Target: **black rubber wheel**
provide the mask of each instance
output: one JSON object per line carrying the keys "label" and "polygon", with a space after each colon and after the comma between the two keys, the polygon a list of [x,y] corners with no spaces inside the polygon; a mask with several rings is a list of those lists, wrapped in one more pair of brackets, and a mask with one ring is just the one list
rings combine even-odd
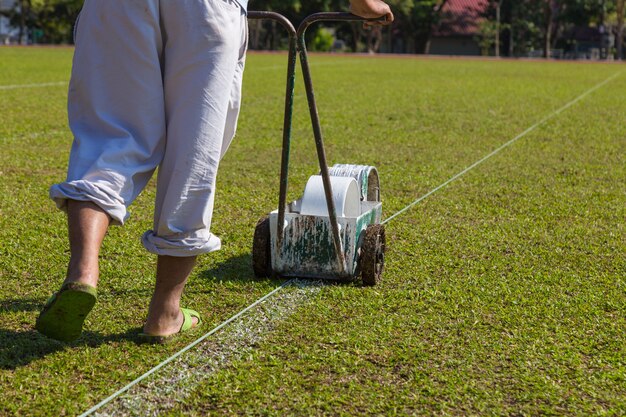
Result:
{"label": "black rubber wheel", "polygon": [[253,240],[252,257],[254,275],[258,278],[263,278],[271,276],[271,270],[270,225],[269,216],[263,216],[258,222],[255,228]]}
{"label": "black rubber wheel", "polygon": [[384,226],[380,224],[374,224],[368,226],[366,230],[361,250],[361,272],[363,285],[368,286],[373,286],[377,284],[381,281],[382,274],[384,267],[384,257],[386,242]]}

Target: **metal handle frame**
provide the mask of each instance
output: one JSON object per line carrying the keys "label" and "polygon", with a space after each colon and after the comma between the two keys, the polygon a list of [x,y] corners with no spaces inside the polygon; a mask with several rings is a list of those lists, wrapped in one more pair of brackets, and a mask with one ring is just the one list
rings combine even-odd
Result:
{"label": "metal handle frame", "polygon": [[283,16],[274,12],[248,11],[248,19],[269,19],[277,21],[289,32],[289,48],[283,134],[283,142],[281,162],[280,183],[277,229],[277,241],[279,246],[282,239],[286,206],[286,199],[288,184],[288,169],[289,163],[295,80],[296,55],[299,53],[315,142],[324,189],[333,237],[334,248],[342,273],[346,271],[347,266],[344,252],[342,248],[336,209],[332,195],[332,190],[320,122],[315,99],[305,40],[305,32],[311,24],[321,21],[381,21],[385,18],[367,19],[346,12],[329,12],[312,14],[304,19],[296,31],[292,24]]}
{"label": "metal handle frame", "polygon": [[274,12],[260,11],[249,11],[247,14],[248,19],[265,19],[274,20],[280,23],[287,31],[289,36],[288,61],[285,101],[283,131],[282,151],[281,160],[279,202],[278,209],[277,236],[279,246],[282,239],[282,233],[285,215],[287,190],[288,186],[288,169],[289,163],[294,96],[295,82],[295,72],[297,56],[297,34],[296,30],[290,21],[284,16]]}
{"label": "metal handle frame", "polygon": [[298,43],[298,50],[300,54],[300,60],[307,97],[321,174],[325,192],[331,227],[333,235],[333,241],[342,273],[346,271],[347,268],[345,256],[341,243],[336,209],[333,198],[332,189],[324,145],[319,116],[317,109],[314,93],[306,46],[305,33],[308,27],[315,22],[326,21],[380,21],[382,18],[370,19],[366,19],[351,13],[341,12],[324,12],[310,15],[303,20],[297,29]]}

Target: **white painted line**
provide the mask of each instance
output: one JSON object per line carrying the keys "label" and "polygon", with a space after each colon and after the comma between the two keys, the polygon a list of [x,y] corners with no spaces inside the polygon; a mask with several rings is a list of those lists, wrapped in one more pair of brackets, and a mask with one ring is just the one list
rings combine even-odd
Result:
{"label": "white painted line", "polygon": [[151,377],[136,385],[93,414],[99,417],[114,417],[136,416],[139,409],[141,415],[154,416],[167,414],[193,395],[198,386],[210,379],[218,372],[234,362],[245,360],[266,337],[288,317],[296,313],[301,306],[318,294],[326,283],[318,280],[292,280],[290,285],[271,299],[259,305],[216,334],[173,362]]}
{"label": "white painted line", "polygon": [[142,381],[195,346],[241,316],[245,313],[276,293],[282,289],[293,280],[290,280],[285,282],[271,292],[260,298],[241,311],[220,324],[204,335],[184,348],[160,363],[147,372],[131,382],[79,416],[80,417],[88,416],[135,385]]}
{"label": "white painted line", "polygon": [[[417,199],[407,206],[382,222],[384,224],[410,209],[418,203],[436,192],[512,144],[546,122],[614,79],[622,73],[618,72],[585,92],[542,119],[512,139],[502,145],[487,155],[453,176],[443,183]],[[125,386],[79,416],[84,417],[90,415],[105,405],[154,373],[203,341],[253,308],[278,292],[294,280],[290,280],[285,282],[271,292],[260,298],[250,305],[216,327],[195,341]]]}
{"label": "white painted line", "polygon": [[[48,87],[63,86],[68,85],[69,81],[61,81],[57,82],[36,83],[28,84],[22,84],[4,85],[0,85],[0,90],[9,90],[27,88],[39,88]],[[353,61],[331,61],[329,62],[318,62],[310,63],[310,66],[314,67],[321,66],[349,65],[363,62]],[[271,65],[267,66],[256,67],[250,71],[261,70],[259,71],[268,70],[280,70],[285,69],[285,65]]]}
{"label": "white painted line", "polygon": [[[48,87],[63,86],[68,85],[69,81],[61,81],[57,82],[36,83],[28,84],[0,85],[0,90],[12,90],[16,89],[39,88]],[[333,61],[331,62],[319,62],[309,64],[313,67],[322,66],[348,65],[358,63],[360,62],[347,61],[345,62],[337,61]],[[263,66],[255,68],[254,70],[280,70],[286,67],[283,65],[271,65],[269,66]]]}
{"label": "white painted line", "polygon": [[401,214],[405,212],[420,202],[465,174],[469,171],[501,151],[537,128],[549,120],[553,118],[576,103],[614,79],[622,73],[621,70],[593,87],[545,117],[527,129],[482,158],[472,164],[450,178],[446,181],[420,197],[402,209],[386,219],[381,224],[385,224]]}
{"label": "white painted line", "polygon": [[59,82],[38,83],[32,84],[26,84],[4,85],[0,85],[0,90],[9,90],[27,88],[40,88],[44,87],[63,86],[68,85],[68,81],[63,81]]}

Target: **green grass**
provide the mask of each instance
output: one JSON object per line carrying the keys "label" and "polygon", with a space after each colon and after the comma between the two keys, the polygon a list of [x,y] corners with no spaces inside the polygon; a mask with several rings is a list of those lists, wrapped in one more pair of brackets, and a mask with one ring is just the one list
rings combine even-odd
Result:
{"label": "green grass", "polygon": [[[371,289],[349,284],[326,286],[278,324],[253,350],[205,380],[170,414],[349,415],[626,415],[626,111],[626,72],[406,213],[386,224],[389,245],[383,285]],[[85,336],[73,345],[62,345],[38,335],[32,328],[40,306],[63,279],[68,253],[65,218],[46,197],[48,186],[63,179],[71,139],[66,120],[66,87],[62,86],[0,90],[0,378],[2,415],[73,415],[84,411],[193,340],[193,334],[165,347],[138,346],[133,339],[145,316],[153,282],[154,257],[144,252],[138,238],[151,225],[153,182],[131,208],[131,219],[124,228],[112,228],[103,247],[101,298],[87,321]],[[385,216],[392,214],[611,75],[626,69],[623,65],[319,56],[311,57],[314,81],[330,162],[361,163],[379,167]],[[244,86],[244,104],[237,138],[221,165],[213,230],[224,242],[220,252],[202,257],[185,293],[185,304],[202,312],[208,330],[277,286],[281,281],[254,281],[250,264],[250,242],[256,220],[276,207],[286,56],[250,54]],[[71,63],[71,49],[0,48],[0,85],[68,81]],[[289,198],[299,197],[309,176],[317,171],[303,87],[297,84]]]}

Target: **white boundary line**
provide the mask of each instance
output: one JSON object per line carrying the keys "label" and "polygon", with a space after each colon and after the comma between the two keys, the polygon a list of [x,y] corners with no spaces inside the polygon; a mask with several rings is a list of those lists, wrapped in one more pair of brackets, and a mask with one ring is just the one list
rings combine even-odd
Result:
{"label": "white boundary line", "polygon": [[[27,84],[0,85],[0,90],[10,90],[19,89],[51,87],[68,85],[70,81],[60,81],[56,82],[35,83]],[[343,65],[347,63],[339,62],[319,62],[309,64],[314,67],[320,66]],[[263,66],[256,69],[257,71],[274,70],[279,69],[283,69],[285,65],[272,65],[268,66]]]}
{"label": "white boundary line", "polygon": [[288,280],[276,288],[247,307],[220,324],[204,335],[184,348],[168,358],[150,370],[128,384],[79,416],[80,417],[88,416],[126,391],[180,356],[187,351],[194,347],[207,338],[241,316],[248,311],[276,293],[292,282],[292,280]]}
{"label": "white boundary line", "polygon": [[[518,135],[479,160],[453,176],[443,183],[417,199],[410,204],[382,222],[383,225],[411,208],[420,202],[452,182],[523,137],[576,103],[614,79],[619,76],[622,72],[620,71],[601,82],[577,97],[542,119]],[[291,283],[294,280],[288,280],[264,296],[260,298],[227,320],[223,322],[201,337],[165,360],[88,410],[78,417],[86,417],[94,412],[151,375],[183,354],[197,345],[204,340],[235,320]]]}
{"label": "white boundary line", "polygon": [[[27,88],[36,88],[49,87],[69,85],[69,81],[59,81],[57,82],[33,83],[27,84],[0,85],[0,90],[9,90]],[[358,63],[362,62],[352,62],[348,63],[344,62],[332,61],[334,62],[322,62],[312,63],[309,65],[313,67],[322,66],[332,66]],[[284,65],[271,65],[267,66],[263,66],[256,69],[256,71],[260,71],[282,69],[284,68]]]}
{"label": "white boundary line", "polygon": [[328,283],[321,280],[293,279],[285,289],[246,313],[235,321],[172,362],[155,374],[123,393],[93,414],[100,417],[114,417],[137,416],[140,409],[140,415],[151,416],[168,415],[192,395],[196,388],[228,365],[248,357],[259,343],[275,328],[318,294]]}
{"label": "white boundary line", "polygon": [[553,112],[507,142],[453,176],[443,183],[431,190],[385,220],[380,223],[385,224],[414,206],[434,193],[443,188],[477,166],[498,153],[502,150],[514,143],[546,122],[556,116],[576,103],[614,79],[622,73],[621,71],[614,74],[577,97]]}
{"label": "white boundary line", "polygon": [[[56,82],[37,83],[27,84],[0,85],[0,90],[10,90],[19,89],[51,87],[68,85],[70,81],[60,81]],[[343,65],[347,63],[335,62],[319,62],[309,64],[314,67],[319,66],[326,66]],[[284,68],[284,65],[272,65],[258,68],[256,69],[261,71],[280,69]]]}
{"label": "white boundary line", "polygon": [[8,90],[26,88],[39,88],[43,87],[62,86],[66,85],[69,83],[66,81],[62,81],[60,82],[37,83],[33,84],[26,84],[4,85],[0,85],[0,90]]}

